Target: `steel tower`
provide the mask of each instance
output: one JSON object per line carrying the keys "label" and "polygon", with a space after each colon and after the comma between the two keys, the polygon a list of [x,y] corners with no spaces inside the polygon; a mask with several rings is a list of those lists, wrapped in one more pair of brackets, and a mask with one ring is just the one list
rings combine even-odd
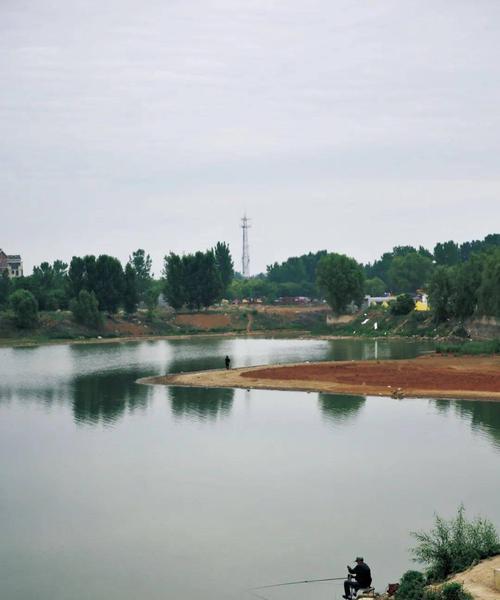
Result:
{"label": "steel tower", "polygon": [[241,227],[243,231],[243,238],[242,261],[242,273],[243,277],[248,278],[250,275],[250,259],[249,250],[248,233],[248,229],[251,227],[249,223],[250,219],[247,218],[246,213],[241,220]]}

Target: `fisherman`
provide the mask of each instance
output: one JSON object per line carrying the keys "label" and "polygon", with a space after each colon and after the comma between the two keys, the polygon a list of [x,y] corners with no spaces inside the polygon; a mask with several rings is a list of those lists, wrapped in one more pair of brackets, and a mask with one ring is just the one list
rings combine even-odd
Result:
{"label": "fisherman", "polygon": [[230,364],[231,360],[229,356],[227,355],[226,354],[225,361],[225,365],[226,369],[228,369],[230,368]]}
{"label": "fisherman", "polygon": [[[356,594],[359,589],[370,587],[372,582],[371,571],[368,565],[364,562],[364,558],[359,556],[355,559],[356,565],[352,570],[348,564],[347,567],[349,574],[348,579],[344,581],[344,587],[345,593],[342,597],[346,600],[351,600]],[[352,579],[352,574],[356,579]]]}

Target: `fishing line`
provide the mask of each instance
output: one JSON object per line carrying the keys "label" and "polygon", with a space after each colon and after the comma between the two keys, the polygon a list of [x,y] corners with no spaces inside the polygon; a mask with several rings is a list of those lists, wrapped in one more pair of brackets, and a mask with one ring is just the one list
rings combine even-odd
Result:
{"label": "fishing line", "polygon": [[344,575],[343,577],[329,578],[318,579],[306,580],[287,582],[268,585],[255,587],[248,590],[258,590],[290,585],[306,584],[310,583],[319,582],[332,581],[345,580],[346,578]]}
{"label": "fishing line", "polygon": [[256,593],[255,590],[259,590],[291,585],[295,585],[312,583],[319,582],[334,581],[345,580],[345,575],[344,577],[328,578],[308,580],[295,581],[291,582],[287,582],[262,586],[257,587],[248,589],[247,592],[257,598],[261,600],[270,600],[262,595]]}

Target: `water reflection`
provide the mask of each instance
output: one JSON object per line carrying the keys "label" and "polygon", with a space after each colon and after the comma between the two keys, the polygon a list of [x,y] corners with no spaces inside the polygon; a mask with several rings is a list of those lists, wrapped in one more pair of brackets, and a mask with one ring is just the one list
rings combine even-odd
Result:
{"label": "water reflection", "polygon": [[224,368],[224,355],[220,356],[213,356],[207,355],[202,357],[196,356],[192,357],[192,356],[177,357],[169,361],[168,366],[168,373],[174,373],[189,372],[203,370],[220,369]]}
{"label": "water reflection", "polygon": [[144,371],[132,370],[123,371],[119,370],[78,376],[71,381],[72,397],[72,405],[75,422],[79,424],[94,424],[101,423],[109,425],[113,423],[125,413],[140,409],[144,410],[148,403],[148,398],[152,391],[150,387],[137,384],[136,380],[144,375]]}
{"label": "water reflection", "polygon": [[487,434],[497,448],[500,448],[500,403],[496,402],[488,402],[465,400],[448,400],[440,399],[433,401],[434,405],[440,413],[445,413],[452,410],[463,419],[467,419],[470,423],[473,430],[478,431],[483,434]]}
{"label": "water reflection", "polygon": [[212,389],[181,387],[170,387],[168,390],[172,413],[175,418],[180,419],[189,419],[199,421],[211,421],[229,416],[232,407],[234,394],[234,389],[228,388]]}
{"label": "water reflection", "polygon": [[319,393],[318,400],[322,416],[325,421],[335,424],[339,424],[351,419],[355,418],[366,402],[365,396],[347,395],[337,395],[333,394]]}

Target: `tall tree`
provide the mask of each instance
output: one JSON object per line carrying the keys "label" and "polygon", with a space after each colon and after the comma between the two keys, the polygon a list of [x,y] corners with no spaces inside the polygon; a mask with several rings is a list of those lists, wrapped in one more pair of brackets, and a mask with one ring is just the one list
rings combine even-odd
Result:
{"label": "tall tree", "polygon": [[81,257],[73,256],[70,265],[68,273],[69,286],[70,290],[70,295],[74,297],[78,296],[79,292],[83,289],[85,289],[85,273],[86,273],[84,260]]}
{"label": "tall tree", "polygon": [[321,258],[317,268],[317,279],[319,288],[324,292],[326,299],[335,313],[339,314],[346,308],[349,303],[353,302],[361,304],[363,298],[364,282],[364,274],[362,266],[352,258],[340,254],[332,253]]}
{"label": "tall tree", "polygon": [[177,310],[181,308],[186,303],[186,295],[184,285],[184,263],[182,258],[178,255],[172,252],[169,255],[164,257],[164,262],[163,277],[164,283],[163,292],[170,306]]}
{"label": "tall tree", "polygon": [[0,273],[0,308],[7,305],[9,296],[11,292],[12,286],[10,278],[7,270]]}
{"label": "tall tree", "polygon": [[146,254],[144,249],[137,249],[129,258],[129,262],[135,272],[138,297],[140,301],[146,301],[146,296],[153,282],[153,279],[151,274],[152,260],[149,254]]}
{"label": "tall tree", "polygon": [[451,303],[453,291],[453,284],[450,276],[451,270],[443,266],[438,266],[435,270],[431,278],[429,288],[429,296],[430,304],[434,312],[434,317],[437,322],[444,321],[452,315],[452,305]]}
{"label": "tall tree", "polygon": [[119,260],[108,255],[100,255],[95,263],[95,273],[92,274],[95,279],[95,287],[91,288],[95,292],[99,305],[100,309],[113,313],[116,312],[122,300],[124,281],[124,275],[122,266]]}
{"label": "tall tree", "polygon": [[394,291],[414,293],[417,289],[425,286],[428,281],[433,269],[432,259],[419,252],[411,252],[406,254],[395,256],[392,262],[388,272],[390,284]]}
{"label": "tall tree", "polygon": [[481,284],[482,273],[484,262],[484,258],[480,255],[473,254],[469,261],[454,266],[450,274],[452,293],[450,302],[452,315],[457,318],[462,319],[472,316],[477,307],[478,299],[478,290]]}
{"label": "tall tree", "polygon": [[125,311],[129,314],[135,313],[139,300],[137,274],[130,262],[125,266],[123,292],[123,302]]}
{"label": "tall tree", "polygon": [[234,266],[229,247],[225,242],[218,242],[213,250],[215,257],[216,267],[220,277],[221,287],[221,295],[226,295],[228,289],[232,281],[234,274]]}
{"label": "tall tree", "polygon": [[0,308],[1,308],[7,305],[12,288],[12,286],[9,275],[7,269],[6,269],[0,273]]}
{"label": "tall tree", "polygon": [[208,250],[199,257],[200,262],[198,268],[199,296],[197,300],[200,306],[208,307],[218,300],[221,296],[222,285],[220,272],[217,267],[217,263],[214,251]]}
{"label": "tall tree", "polygon": [[460,249],[457,243],[451,240],[443,243],[438,243],[434,248],[434,256],[435,260],[438,265],[453,266],[460,262]]}
{"label": "tall tree", "polygon": [[500,249],[488,253],[485,257],[481,278],[481,283],[478,292],[478,309],[481,314],[492,316],[500,316]]}

